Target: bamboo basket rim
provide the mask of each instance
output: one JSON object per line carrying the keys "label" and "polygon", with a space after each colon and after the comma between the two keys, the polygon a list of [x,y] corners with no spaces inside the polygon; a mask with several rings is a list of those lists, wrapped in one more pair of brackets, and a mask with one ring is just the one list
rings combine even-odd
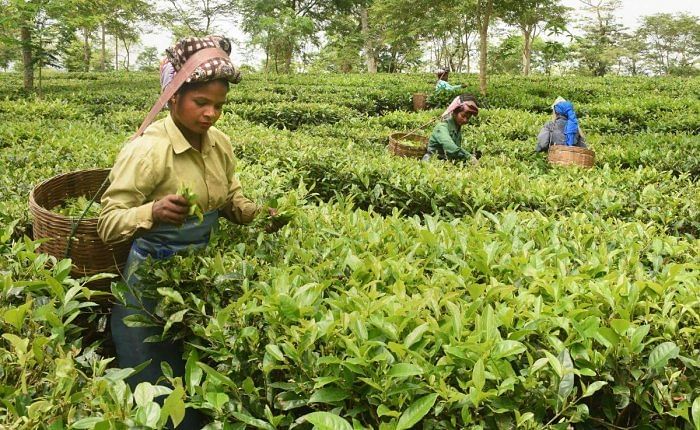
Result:
{"label": "bamboo basket rim", "polygon": [[[400,132],[394,132],[389,137],[389,149],[394,155],[418,158],[421,158],[427,151],[427,146],[428,138],[424,136],[412,133]],[[421,142],[422,146],[418,147],[404,145],[399,142],[402,140],[410,140],[418,142]]]}
{"label": "bamboo basket rim", "polygon": [[557,145],[551,145],[548,150],[548,162],[551,164],[567,166],[570,165],[577,165],[583,167],[590,168],[595,165],[595,152],[589,149],[575,146]]}

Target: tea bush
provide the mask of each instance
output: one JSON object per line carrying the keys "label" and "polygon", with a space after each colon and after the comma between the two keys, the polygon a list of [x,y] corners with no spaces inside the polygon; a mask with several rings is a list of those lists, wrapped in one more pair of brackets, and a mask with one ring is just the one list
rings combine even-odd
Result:
{"label": "tea bush", "polygon": [[[104,301],[123,298],[125,285],[114,281],[109,295],[69,276],[70,262],[39,253],[27,207],[28,193],[42,180],[72,170],[109,166],[159,93],[157,75],[122,73],[47,73],[40,97],[23,94],[20,75],[0,73],[0,428],[81,429],[162,428],[181,421],[185,408],[200,409],[212,419],[209,429],[410,429],[611,428],[700,429],[700,204],[700,80],[668,78],[578,78],[493,76],[487,97],[478,97],[481,112],[463,129],[465,147],[484,153],[477,166],[397,158],[384,149],[391,132],[415,130],[426,137],[444,108],[460,91],[433,94],[433,75],[249,75],[232,88],[218,127],[231,136],[245,193],[260,204],[272,202],[292,222],[275,234],[264,233],[264,219],[245,227],[223,223],[208,250],[142,266],[146,295],[158,299],[158,309],[150,323],[163,327],[163,337],[186,339],[186,374],[179,379],[164,365],[161,382],[130,388],[124,380],[138,369],[118,369],[109,348]],[[589,170],[548,166],[544,154],[533,154],[537,132],[550,117],[552,100],[561,95],[574,101],[590,148],[596,151],[596,166]],[[411,112],[411,93],[428,93],[428,111]],[[475,92],[476,76],[456,74],[452,80]]]}

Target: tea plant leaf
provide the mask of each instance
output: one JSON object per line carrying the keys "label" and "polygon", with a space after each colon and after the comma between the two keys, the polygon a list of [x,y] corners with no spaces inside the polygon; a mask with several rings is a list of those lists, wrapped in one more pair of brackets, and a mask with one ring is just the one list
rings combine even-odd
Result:
{"label": "tea plant leaf", "polygon": [[696,397],[692,404],[691,409],[691,414],[693,422],[694,425],[696,430],[700,430],[700,396]]}
{"label": "tea plant leaf", "polygon": [[399,419],[396,430],[402,430],[409,429],[419,422],[431,409],[435,403],[438,397],[438,394],[433,393],[420,398],[413,403],[404,411]]}
{"label": "tea plant leaf", "polygon": [[397,363],[391,368],[387,374],[388,377],[395,378],[404,378],[423,374],[423,369],[413,364],[407,363]]}
{"label": "tea plant leaf", "polygon": [[93,429],[98,424],[105,421],[103,417],[88,417],[79,420],[72,424],[70,428],[82,430],[87,429]]}
{"label": "tea plant leaf", "polygon": [[483,360],[480,358],[475,364],[472,371],[472,381],[476,389],[480,392],[482,391],[486,381],[485,374],[485,369]]}
{"label": "tea plant leaf", "polygon": [[510,340],[503,340],[496,344],[496,345],[492,352],[493,359],[499,359],[508,357],[522,353],[526,350],[525,346],[521,342]]}
{"label": "tea plant leaf", "polygon": [[137,385],[134,391],[134,399],[138,406],[144,406],[152,402],[154,398],[155,394],[152,384],[146,382],[142,382]]}
{"label": "tea plant leaf", "polygon": [[228,377],[219,372],[206,364],[201,362],[197,362],[197,365],[204,370],[204,371],[211,380],[213,382],[216,384],[226,385],[235,389],[237,389],[236,384]]}
{"label": "tea plant leaf", "polygon": [[668,341],[661,344],[656,347],[650,354],[648,360],[648,366],[655,370],[659,370],[666,365],[669,360],[678,357],[679,351],[680,351],[677,345],[673,342]]}
{"label": "tea plant leaf", "polygon": [[230,413],[237,419],[253,427],[264,430],[276,430],[271,424],[260,419],[255,418],[246,413],[234,411]]}
{"label": "tea plant leaf", "polygon": [[6,323],[11,325],[19,331],[24,321],[25,315],[32,305],[31,299],[24,304],[13,309],[6,310],[2,316]]}
{"label": "tea plant leaf", "polygon": [[159,421],[161,425],[165,423],[168,417],[170,418],[174,428],[177,427],[182,421],[184,419],[186,406],[184,402],[185,394],[183,387],[178,384],[165,400],[162,407]]}
{"label": "tea plant leaf", "polygon": [[153,428],[157,427],[161,414],[161,406],[154,402],[152,402],[140,407],[137,410],[136,418],[138,422],[145,426]]}
{"label": "tea plant leaf", "polygon": [[184,300],[179,292],[171,288],[159,287],[161,288],[157,288],[157,292],[162,296],[166,297],[171,300],[182,305],[185,305]]}
{"label": "tea plant leaf", "polygon": [[278,345],[273,344],[269,344],[267,345],[266,345],[265,349],[275,360],[280,361],[284,361],[284,355]]}
{"label": "tea plant leaf", "polygon": [[345,399],[349,397],[349,393],[346,391],[338,388],[332,387],[328,387],[315,391],[309,399],[309,403],[334,403]]}
{"label": "tea plant leaf", "polygon": [[328,412],[315,412],[302,416],[302,418],[314,425],[314,428],[320,430],[353,430],[352,425],[338,415]]}
{"label": "tea plant leaf", "polygon": [[596,381],[587,386],[584,392],[581,397],[583,398],[591,396],[596,392],[602,388],[603,386],[607,385],[607,381]]}
{"label": "tea plant leaf", "polygon": [[574,388],[574,375],[573,371],[574,367],[570,354],[566,347],[559,355],[558,360],[560,362],[563,373],[559,384],[558,391],[559,397],[563,400],[567,399],[573,390]]}
{"label": "tea plant leaf", "polygon": [[409,348],[416,343],[420,341],[425,333],[429,328],[429,323],[423,323],[415,328],[405,337],[404,342],[404,347]]}

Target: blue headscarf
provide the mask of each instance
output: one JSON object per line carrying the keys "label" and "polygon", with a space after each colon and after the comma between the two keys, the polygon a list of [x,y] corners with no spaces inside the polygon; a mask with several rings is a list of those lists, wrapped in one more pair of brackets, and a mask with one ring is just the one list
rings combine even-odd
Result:
{"label": "blue headscarf", "polygon": [[554,105],[554,109],[555,113],[566,118],[567,122],[565,127],[566,143],[567,146],[575,146],[579,128],[578,125],[578,120],[572,103],[568,101],[562,101]]}

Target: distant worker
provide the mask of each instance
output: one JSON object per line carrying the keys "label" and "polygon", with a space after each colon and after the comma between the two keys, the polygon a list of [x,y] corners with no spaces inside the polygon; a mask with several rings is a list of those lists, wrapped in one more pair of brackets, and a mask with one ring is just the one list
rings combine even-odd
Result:
{"label": "distant worker", "polygon": [[449,71],[443,69],[439,69],[436,73],[438,79],[436,83],[435,91],[450,91],[460,89],[463,87],[460,85],[452,85],[448,83],[449,75]]}
{"label": "distant worker", "polygon": [[478,115],[478,107],[475,99],[472,95],[464,94],[455,98],[445,111],[441,116],[441,120],[435,127],[429,139],[428,143],[427,154],[423,157],[423,161],[426,161],[433,157],[444,160],[477,162],[478,154],[472,155],[462,147],[462,138],[461,129],[468,121],[473,116]]}
{"label": "distant worker", "polygon": [[559,96],[552,105],[553,111],[553,119],[545,124],[538,135],[535,152],[540,152],[547,151],[551,145],[558,145],[575,146],[583,148],[587,148],[584,138],[579,127],[578,120],[572,103]]}

